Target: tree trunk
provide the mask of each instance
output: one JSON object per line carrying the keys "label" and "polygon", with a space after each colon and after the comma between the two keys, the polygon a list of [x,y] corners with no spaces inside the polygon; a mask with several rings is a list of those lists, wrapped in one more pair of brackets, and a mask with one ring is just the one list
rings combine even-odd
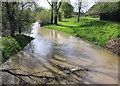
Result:
{"label": "tree trunk", "polygon": [[19,34],[23,33],[22,32],[21,28],[22,30],[21,25],[21,16],[24,9],[24,6],[29,3],[31,2],[28,2],[24,4],[23,3],[21,11],[19,15],[19,27],[18,25]]}
{"label": "tree trunk", "polygon": [[81,12],[80,12],[82,4],[82,2],[83,1],[79,2],[78,7],[78,23],[80,20],[80,16]]}
{"label": "tree trunk", "polygon": [[23,4],[22,9],[19,15],[19,26],[18,27],[19,33],[20,35],[22,31],[21,30],[21,16],[23,11],[23,7],[26,5],[24,5]]}
{"label": "tree trunk", "polygon": [[51,24],[53,24],[53,7],[52,5],[51,14]]}
{"label": "tree trunk", "polygon": [[55,15],[54,22],[55,25],[59,24],[57,22],[57,17],[58,19],[57,15]]}
{"label": "tree trunk", "polygon": [[80,20],[80,9],[79,7],[78,18],[78,23]]}
{"label": "tree trunk", "polygon": [[19,34],[23,33],[22,32],[20,27],[19,30]]}
{"label": "tree trunk", "polygon": [[57,15],[58,11],[57,8],[57,2],[54,2],[54,7],[55,5],[54,12],[54,24],[57,25]]}
{"label": "tree trunk", "polygon": [[11,32],[10,30],[10,35],[13,36],[15,35],[16,24],[15,23],[15,19],[13,15],[9,15],[9,20],[10,26]]}
{"label": "tree trunk", "polygon": [[[14,8],[11,10],[11,6],[10,6],[11,4],[9,4],[8,2],[5,3],[6,9],[7,10],[7,17],[10,24],[10,35],[13,36],[15,35],[16,23],[15,23],[15,17],[14,17],[15,9]],[[13,7],[14,7],[14,6]]]}
{"label": "tree trunk", "polygon": [[11,29],[10,35],[13,36],[15,35],[15,30],[13,29]]}

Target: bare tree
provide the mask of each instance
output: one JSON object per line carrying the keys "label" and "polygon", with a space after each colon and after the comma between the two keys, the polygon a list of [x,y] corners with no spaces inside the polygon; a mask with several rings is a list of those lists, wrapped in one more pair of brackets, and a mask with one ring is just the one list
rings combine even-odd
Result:
{"label": "bare tree", "polygon": [[82,0],[79,1],[79,0],[78,1],[78,23],[80,21],[80,17],[82,5]]}
{"label": "bare tree", "polygon": [[61,6],[62,2],[62,0],[60,1],[56,0],[54,1],[52,0],[51,2],[47,0],[48,4],[49,3],[51,7],[51,23],[52,25],[54,21],[54,24],[58,25],[57,24],[58,16],[58,12]]}
{"label": "bare tree", "polygon": [[51,1],[51,2],[47,0],[47,1],[51,7],[51,24],[53,24],[53,1]]}
{"label": "bare tree", "polygon": [[55,6],[54,11],[54,24],[58,25],[57,24],[58,16],[58,12],[61,6],[62,2],[62,0],[59,2],[60,1],[54,2],[54,8]]}

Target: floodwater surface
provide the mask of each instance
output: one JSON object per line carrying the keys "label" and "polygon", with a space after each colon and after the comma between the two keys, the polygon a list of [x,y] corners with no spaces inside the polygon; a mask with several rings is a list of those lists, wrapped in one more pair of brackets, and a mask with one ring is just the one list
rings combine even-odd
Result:
{"label": "floodwater surface", "polygon": [[[3,73],[2,74],[2,82],[5,83],[18,83],[22,80],[28,83],[29,82],[34,84],[35,83],[39,84],[43,83],[48,84],[75,84],[118,84],[119,77],[118,76],[118,56],[104,49],[100,48],[98,48],[84,41],[79,39],[72,36],[67,35],[60,32],[57,32],[53,30],[41,28],[40,27],[37,21],[36,23],[33,24],[33,29],[29,35],[35,38],[35,39],[24,48],[24,50],[15,55],[5,63],[2,66],[3,69],[13,69],[15,70],[10,70],[10,72],[18,74],[19,75],[12,75],[7,72]],[[20,79],[21,80],[18,80],[16,79]]]}

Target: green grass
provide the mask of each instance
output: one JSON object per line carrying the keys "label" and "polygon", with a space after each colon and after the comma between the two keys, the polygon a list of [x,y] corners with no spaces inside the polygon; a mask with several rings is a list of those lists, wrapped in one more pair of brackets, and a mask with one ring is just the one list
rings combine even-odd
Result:
{"label": "green grass", "polygon": [[2,51],[2,57],[0,57],[0,64],[5,62],[5,61],[9,59],[9,57],[17,53],[25,47],[33,38],[23,35],[17,35],[13,37],[9,36],[0,38],[0,42],[3,44],[0,46],[0,51]]}
{"label": "green grass", "polygon": [[99,20],[99,18],[83,17],[81,17],[80,20],[79,24],[76,20],[78,19],[76,18],[64,19],[64,21],[58,23],[58,25],[47,25],[43,27],[46,28],[53,29],[59,31],[60,31],[73,36],[82,38],[84,40],[90,41],[92,43],[96,45],[103,46],[101,47],[106,47],[107,45],[108,40],[111,38],[116,38],[120,37],[120,35],[118,33],[118,23],[114,22],[106,21]]}

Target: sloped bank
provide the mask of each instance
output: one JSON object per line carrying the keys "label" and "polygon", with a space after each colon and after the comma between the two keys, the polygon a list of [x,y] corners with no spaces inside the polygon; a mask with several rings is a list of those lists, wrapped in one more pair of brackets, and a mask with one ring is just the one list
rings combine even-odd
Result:
{"label": "sloped bank", "polygon": [[25,35],[15,35],[14,37],[8,36],[2,37],[0,40],[2,43],[2,47],[1,45],[0,49],[2,52],[2,57],[0,59],[1,59],[0,64],[4,62],[9,59],[9,57],[15,54],[21,50],[32,40],[33,40],[33,38]]}
{"label": "sloped bank", "polygon": [[[76,18],[74,18],[66,19],[68,20],[64,22],[64,21],[59,22],[58,25],[47,25],[43,27],[46,28],[51,29],[66,33],[67,34],[77,37],[78,37],[84,40],[91,42],[91,43],[96,45],[107,49],[119,55],[118,52],[118,48],[120,45],[118,41],[120,37],[120,33],[119,35],[118,30],[119,28],[118,23],[114,22],[104,21],[99,20],[99,18],[85,17],[81,17],[80,20],[79,24],[77,21],[76,23]],[[114,41],[116,40],[115,44],[114,42],[108,43],[112,40],[110,39],[114,39]]]}

